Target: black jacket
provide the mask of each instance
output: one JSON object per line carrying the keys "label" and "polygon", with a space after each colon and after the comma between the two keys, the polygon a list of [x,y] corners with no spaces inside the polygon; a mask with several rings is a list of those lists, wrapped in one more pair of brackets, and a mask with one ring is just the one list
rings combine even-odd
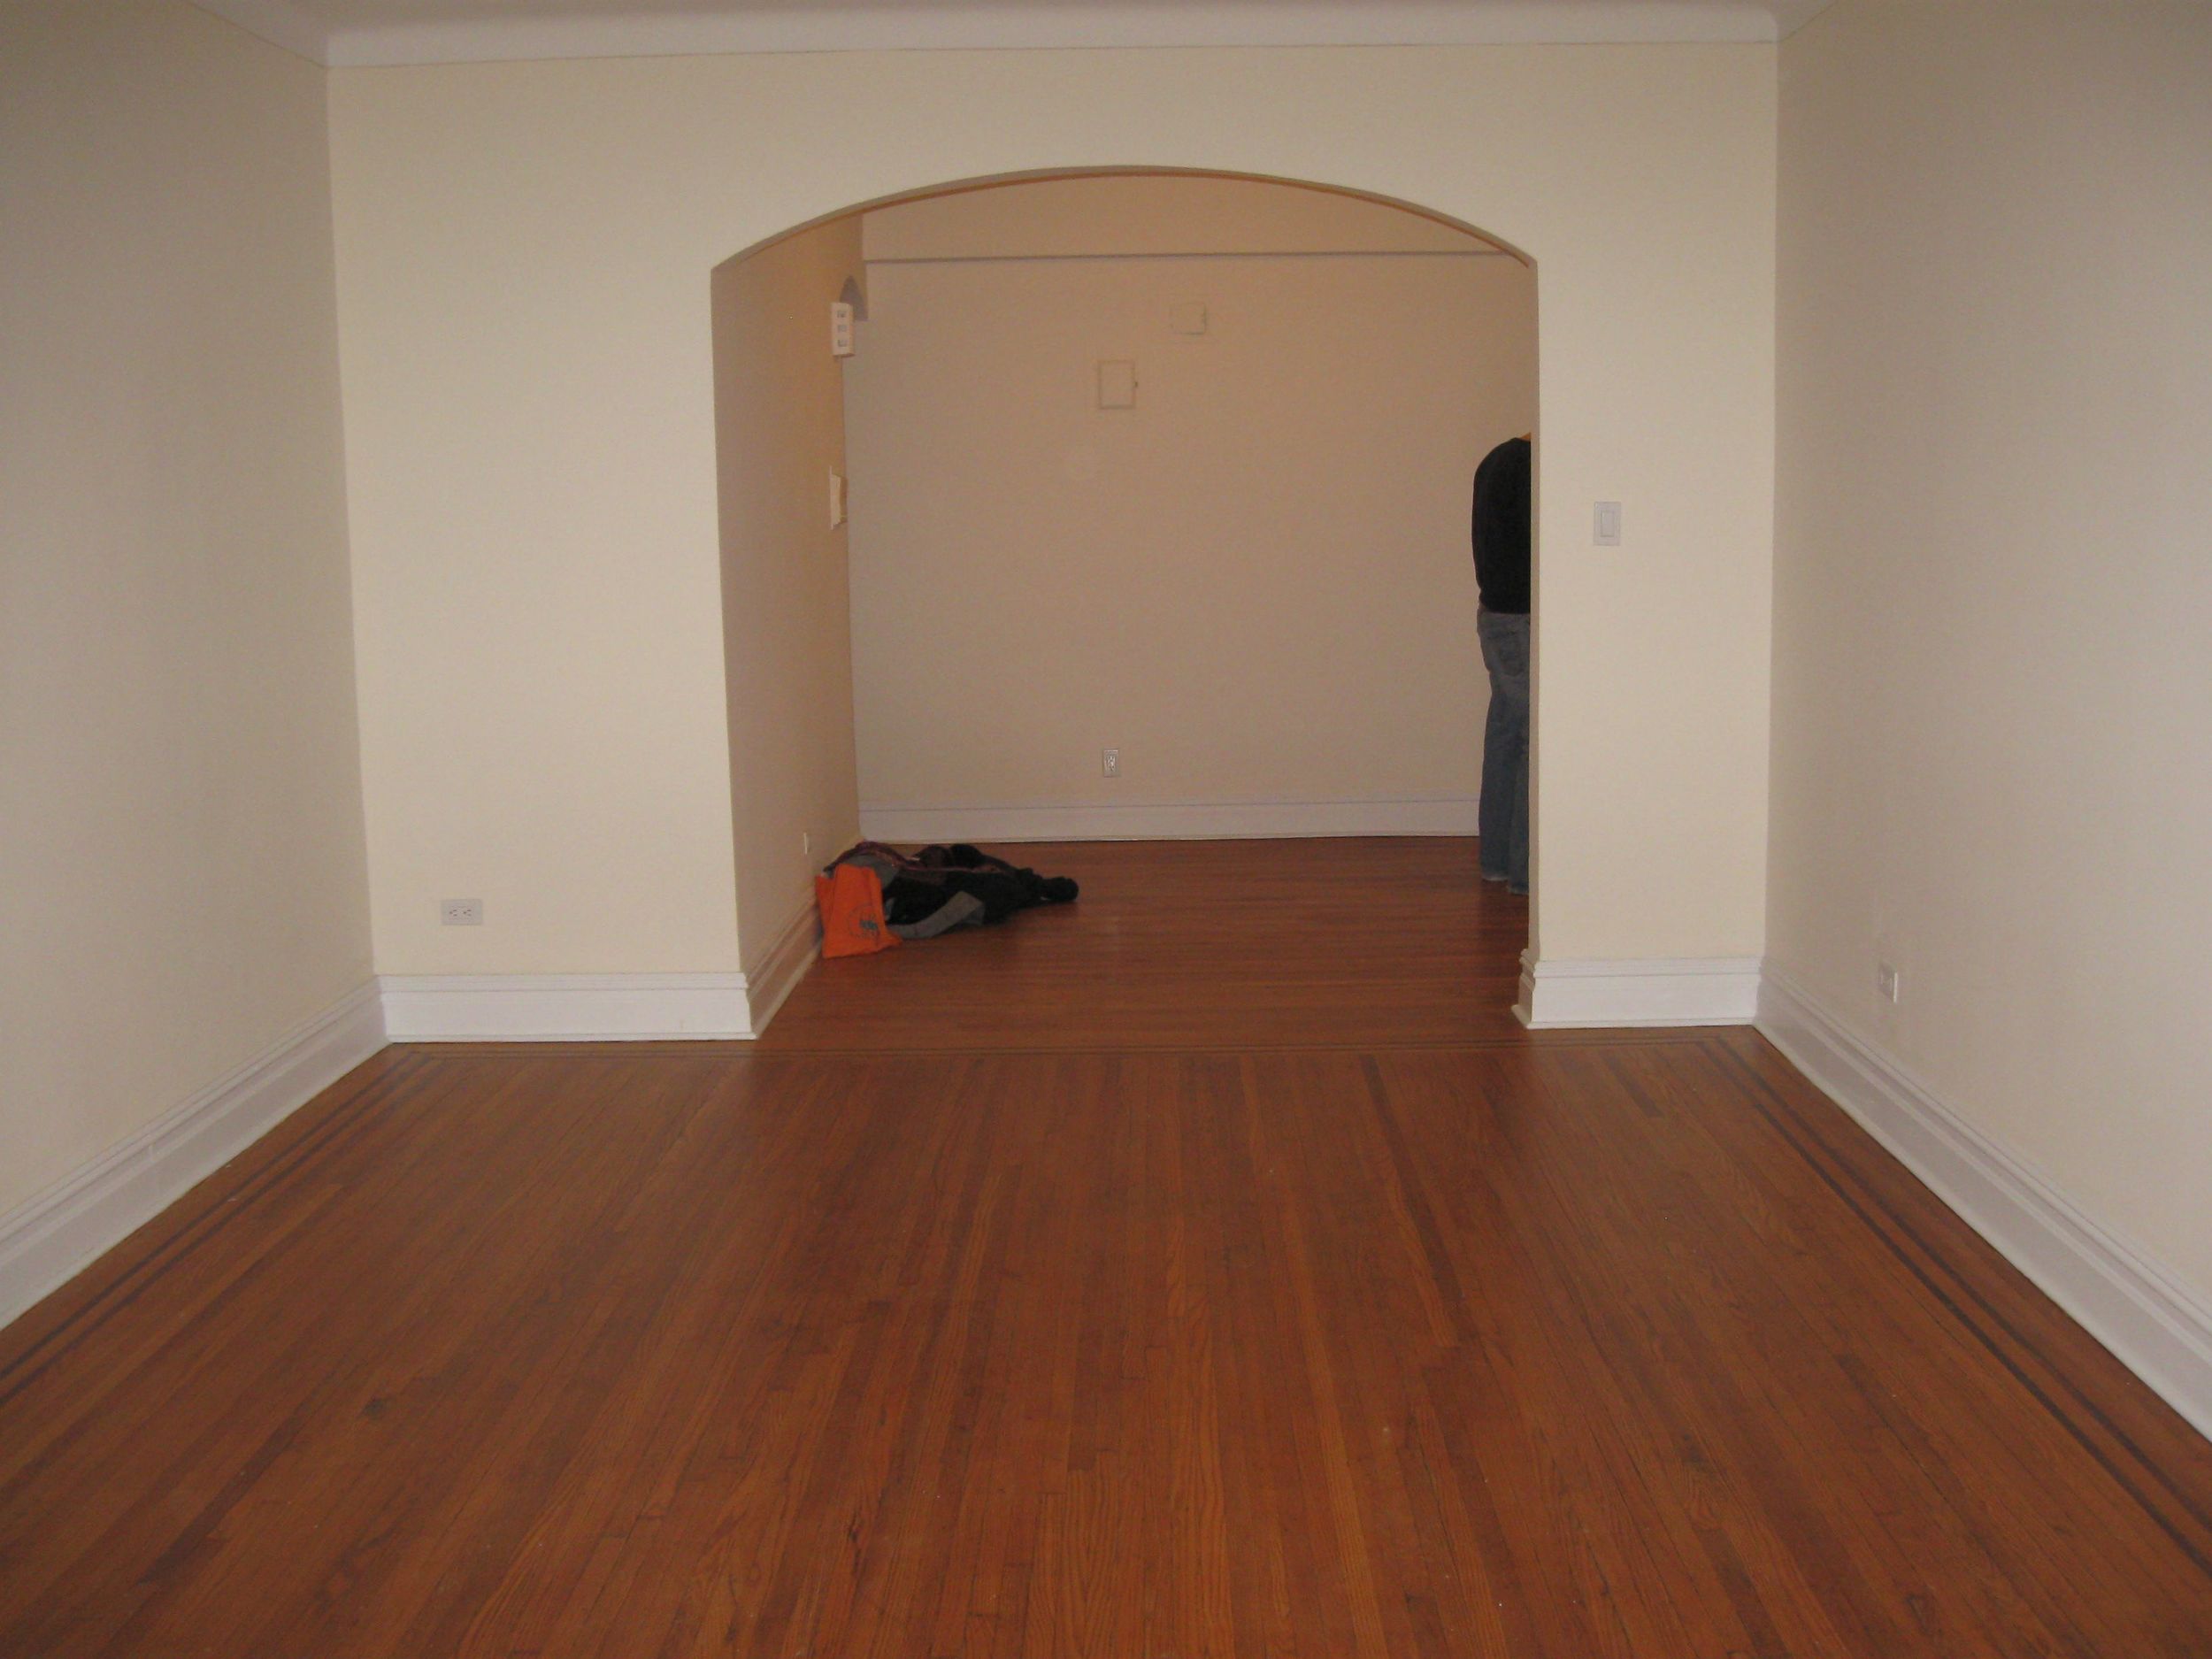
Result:
{"label": "black jacket", "polygon": [[1502,613],[1526,614],[1530,609],[1531,568],[1531,444],[1525,438],[1513,438],[1497,446],[1482,460],[1474,478],[1472,503],[1472,544],[1481,603],[1486,609]]}

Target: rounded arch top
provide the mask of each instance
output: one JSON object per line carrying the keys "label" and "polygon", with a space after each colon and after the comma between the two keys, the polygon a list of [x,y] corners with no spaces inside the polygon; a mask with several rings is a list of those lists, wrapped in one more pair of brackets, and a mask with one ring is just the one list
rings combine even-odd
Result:
{"label": "rounded arch top", "polygon": [[1412,201],[1344,184],[1231,169],[1140,164],[1105,164],[1023,170],[959,179],[889,193],[824,212],[763,238],[731,254],[723,264],[733,264],[824,225],[910,204],[1020,186],[1093,179],[1147,178],[1216,180],[1316,193],[1393,210],[1432,223],[1496,250],[1533,270],[1538,263],[1531,252],[1453,214]]}

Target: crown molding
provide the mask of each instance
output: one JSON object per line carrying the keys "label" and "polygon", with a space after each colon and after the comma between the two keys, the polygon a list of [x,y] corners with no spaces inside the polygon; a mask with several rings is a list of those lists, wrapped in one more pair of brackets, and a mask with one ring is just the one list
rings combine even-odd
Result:
{"label": "crown molding", "polygon": [[733,5],[686,12],[531,15],[520,6],[499,17],[458,16],[386,25],[330,26],[296,0],[195,0],[201,7],[279,45],[332,66],[377,66],[595,58],[890,50],[1244,46],[1256,47],[1597,43],[1772,42],[1789,35],[1831,0],[1204,0],[1171,5],[1154,0],[1018,4],[1003,0],[942,4]]}
{"label": "crown molding", "polygon": [[201,9],[265,41],[319,64],[330,65],[331,35],[322,20],[292,0],[190,0]]}

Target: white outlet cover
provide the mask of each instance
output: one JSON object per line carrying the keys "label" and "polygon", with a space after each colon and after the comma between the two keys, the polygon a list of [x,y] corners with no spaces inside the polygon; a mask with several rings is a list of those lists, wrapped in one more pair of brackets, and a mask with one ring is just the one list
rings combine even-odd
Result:
{"label": "white outlet cover", "polygon": [[441,900],[440,910],[442,925],[449,926],[480,926],[483,922],[483,906],[480,899],[463,898]]}

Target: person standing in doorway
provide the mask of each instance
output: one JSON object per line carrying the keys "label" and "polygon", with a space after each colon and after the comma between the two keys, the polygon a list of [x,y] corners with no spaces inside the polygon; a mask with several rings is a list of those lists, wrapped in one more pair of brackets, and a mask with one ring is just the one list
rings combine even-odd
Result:
{"label": "person standing in doorway", "polygon": [[1515,895],[1529,892],[1529,772],[1531,532],[1531,438],[1525,435],[1502,442],[1483,459],[1474,477],[1472,506],[1472,544],[1479,591],[1479,641],[1492,687],[1485,736],[1478,826],[1479,869],[1485,879],[1503,881]]}

